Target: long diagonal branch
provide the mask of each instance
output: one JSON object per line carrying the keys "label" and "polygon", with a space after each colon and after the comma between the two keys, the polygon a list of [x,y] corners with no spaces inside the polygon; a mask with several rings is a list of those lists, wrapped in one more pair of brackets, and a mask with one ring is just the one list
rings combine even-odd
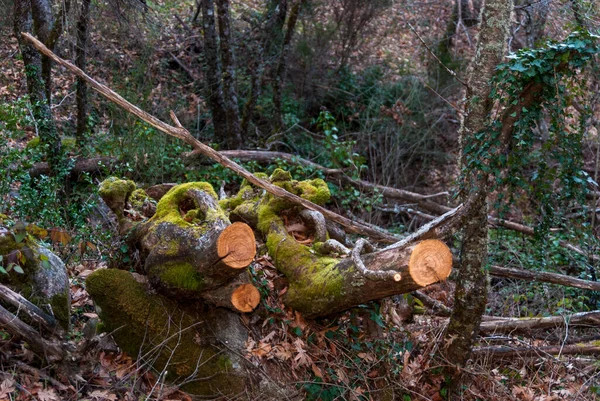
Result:
{"label": "long diagonal branch", "polygon": [[381,242],[394,243],[400,239],[391,234],[351,220],[293,194],[267,181],[258,178],[241,166],[195,138],[181,125],[172,110],[170,114],[175,126],[170,125],[137,107],[109,88],[93,79],[80,69],[71,63],[57,56],[33,36],[27,33],[20,33],[24,38],[33,44],[35,48],[89,83],[92,88],[108,99],[152,126],[169,135],[178,138],[191,146],[195,150],[214,160],[223,166],[230,169],[250,182],[272,194],[293,203],[321,213],[327,218],[345,227],[352,232],[370,237]]}

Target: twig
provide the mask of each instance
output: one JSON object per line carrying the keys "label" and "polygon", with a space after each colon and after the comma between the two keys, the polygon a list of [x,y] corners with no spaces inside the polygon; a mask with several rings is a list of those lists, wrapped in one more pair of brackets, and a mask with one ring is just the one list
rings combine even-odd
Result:
{"label": "twig", "polygon": [[454,77],[457,81],[463,85],[463,86],[468,87],[468,85],[458,77],[456,73],[445,65],[430,48],[415,29],[408,21],[407,24],[411,30],[417,37],[427,50],[441,66],[445,68],[450,75]]}
{"label": "twig", "polygon": [[360,258],[363,248],[366,248],[368,252],[372,252],[376,249],[372,245],[365,240],[361,238],[358,239],[354,248],[351,253],[352,259],[356,268],[363,272],[366,277],[375,280],[383,280],[391,278],[398,283],[402,277],[400,272],[392,270],[380,271],[371,270],[366,267]]}

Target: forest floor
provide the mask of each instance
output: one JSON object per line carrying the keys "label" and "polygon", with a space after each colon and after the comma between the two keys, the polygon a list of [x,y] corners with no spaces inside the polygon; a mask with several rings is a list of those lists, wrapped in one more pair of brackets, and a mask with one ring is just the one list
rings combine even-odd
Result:
{"label": "forest floor", "polygon": [[[296,399],[333,400],[441,400],[448,399],[442,367],[447,363],[434,357],[448,318],[436,316],[411,297],[398,297],[351,310],[331,320],[309,321],[286,309],[281,302],[278,273],[267,256],[259,255],[251,267],[265,293],[257,313],[241,317],[252,329],[253,337],[248,339],[246,357],[263,371],[297,389]],[[74,348],[72,376],[57,376],[52,366],[42,366],[26,344],[0,330],[0,400],[36,400],[47,401],[70,400],[188,400],[189,396],[161,383],[157,374],[137,365],[132,357],[119,351],[107,335],[95,338],[87,329],[98,316],[85,289],[85,278],[95,270],[106,267],[120,246],[113,228],[107,222],[98,221],[107,232],[105,244],[95,244],[79,254],[81,241],[48,243],[66,262],[71,284],[72,322],[69,344]],[[464,373],[463,400],[520,400],[524,401],[595,400],[600,392],[600,365],[595,356],[557,356],[541,354],[533,356],[502,359],[478,352]],[[186,105],[177,111],[183,118],[193,122],[199,109],[206,106],[188,84],[182,84],[177,76],[159,78],[160,66],[169,60],[170,46],[185,42],[185,29],[169,22],[153,33],[157,42],[163,45],[156,50],[145,74],[156,83],[146,102],[150,112],[165,112],[164,108],[168,98],[186,99]],[[122,87],[128,83],[112,76],[133,66],[132,60],[138,58],[135,35],[131,34],[128,41],[118,41],[116,36],[106,41],[96,41],[91,52],[93,59],[89,74],[106,82],[119,81]],[[26,92],[22,63],[18,56],[18,46],[8,23],[0,26],[0,104],[16,104]],[[572,330],[567,327],[529,332],[486,336],[480,339],[480,345],[499,343],[516,347],[537,347],[559,343],[567,345],[597,333],[597,327]],[[399,32],[398,12],[382,16],[381,26],[392,27],[381,52],[361,55],[367,64],[383,58],[418,64],[425,59],[411,51],[420,45],[410,32]],[[55,67],[53,96],[55,117],[64,131],[74,125],[74,77]],[[519,316],[522,300],[513,297],[519,284],[494,280],[488,314],[514,312],[508,316]],[[448,282],[429,287],[425,293],[448,306],[452,307],[453,285]],[[11,146],[22,150],[35,135],[35,126],[22,126],[22,136],[10,139]],[[99,104],[98,130],[111,124],[110,109]],[[556,288],[551,287],[552,297],[561,297]],[[544,306],[529,299],[541,313]],[[444,15],[435,10],[440,22],[445,20]],[[108,259],[102,250],[111,250]],[[439,23],[431,29],[443,29]],[[69,232],[69,237],[77,237],[77,233]],[[185,61],[185,54],[175,53]],[[17,192],[19,183],[14,183]]]}

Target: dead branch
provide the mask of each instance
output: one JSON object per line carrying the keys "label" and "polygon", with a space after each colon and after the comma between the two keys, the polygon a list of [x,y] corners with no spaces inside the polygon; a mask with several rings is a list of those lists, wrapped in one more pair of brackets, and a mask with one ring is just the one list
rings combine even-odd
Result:
{"label": "dead branch", "polygon": [[41,309],[19,294],[13,291],[9,288],[1,284],[0,285],[0,299],[18,310],[17,314],[21,312],[25,314],[32,322],[61,337],[64,335],[64,331],[58,324],[55,318],[45,313]]}
{"label": "dead branch", "polygon": [[530,271],[521,269],[506,268],[498,266],[491,266],[489,272],[492,275],[496,277],[520,279],[520,280],[531,281],[545,282],[565,286],[596,291],[600,291],[600,282],[584,280],[560,274],[555,273]]}
{"label": "dead branch", "polygon": [[[111,169],[117,165],[118,161],[112,157],[94,157],[96,158],[84,159],[77,159],[71,171],[71,176],[77,176],[85,173],[96,174]],[[41,175],[46,175],[50,174],[50,168],[47,162],[41,162],[33,164],[29,171],[29,175],[32,177],[38,177]]]}
{"label": "dead branch", "polygon": [[530,318],[517,318],[505,320],[482,322],[480,328],[480,333],[501,332],[508,332],[520,330],[526,330],[550,328],[558,327],[567,325],[571,326],[576,325],[583,325],[587,324],[600,325],[600,310],[594,311],[582,312],[564,316],[536,317]]}
{"label": "dead branch", "polygon": [[56,342],[48,340],[41,336],[40,333],[22,321],[16,316],[0,305],[0,326],[13,335],[23,338],[29,345],[34,353],[49,363],[59,362],[64,359],[65,353],[61,345]]}
{"label": "dead branch", "polygon": [[588,344],[576,344],[561,346],[522,347],[500,346],[475,347],[472,352],[476,355],[484,357],[501,358],[528,357],[540,357],[556,355],[565,355],[582,354],[586,355],[593,354],[600,354],[600,347],[595,343]]}
{"label": "dead branch", "polygon": [[370,237],[379,241],[392,243],[400,239],[394,235],[373,229],[349,219],[291,193],[265,180],[258,178],[241,166],[212,148],[197,140],[180,123],[172,111],[171,116],[175,126],[167,124],[132,104],[111,89],[95,80],[71,63],[57,56],[33,36],[27,33],[20,34],[41,52],[80,77],[86,80],[96,91],[128,112],[136,116],[162,132],[179,139],[190,145],[195,150],[214,160],[225,167],[230,169],[250,182],[276,196],[309,209],[321,212],[325,217],[342,225],[352,232]]}

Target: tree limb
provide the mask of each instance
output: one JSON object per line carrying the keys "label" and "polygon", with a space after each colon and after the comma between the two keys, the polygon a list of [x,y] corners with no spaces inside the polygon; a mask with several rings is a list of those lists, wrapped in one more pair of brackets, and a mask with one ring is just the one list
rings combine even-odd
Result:
{"label": "tree limb", "polygon": [[382,242],[392,243],[400,240],[397,236],[376,230],[356,222],[306,200],[283,189],[265,180],[258,178],[241,166],[212,148],[194,138],[179,122],[172,111],[171,116],[176,126],[169,125],[132,104],[111,89],[93,79],[71,63],[58,57],[38,40],[28,33],[22,33],[23,38],[29,41],[41,52],[47,55],[56,62],[87,81],[95,90],[105,97],[159,130],[169,135],[179,139],[190,145],[193,149],[198,151],[246,179],[251,183],[263,189],[276,196],[309,209],[321,212],[325,217],[342,225],[352,232],[370,237]]}

